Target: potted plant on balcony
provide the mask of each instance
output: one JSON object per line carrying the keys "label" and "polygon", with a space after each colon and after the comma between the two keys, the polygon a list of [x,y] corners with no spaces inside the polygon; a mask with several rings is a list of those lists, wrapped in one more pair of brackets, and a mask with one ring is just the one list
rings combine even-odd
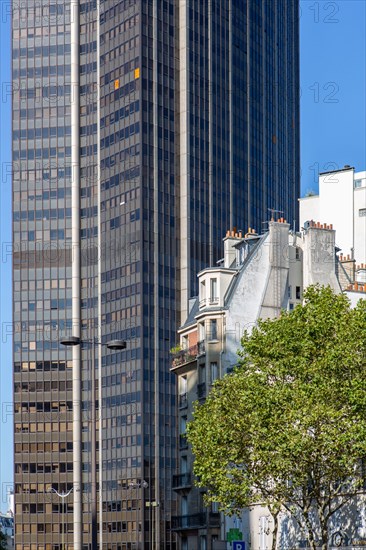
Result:
{"label": "potted plant on balcony", "polygon": [[182,358],[180,352],[182,352],[182,347],[179,343],[170,349],[170,353],[172,356],[173,357],[172,362],[173,367],[176,366],[177,366],[182,362]]}

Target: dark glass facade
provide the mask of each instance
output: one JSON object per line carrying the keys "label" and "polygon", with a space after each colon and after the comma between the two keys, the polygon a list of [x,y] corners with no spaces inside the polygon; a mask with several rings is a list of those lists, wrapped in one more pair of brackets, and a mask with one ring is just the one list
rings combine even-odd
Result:
{"label": "dark glass facade", "polygon": [[[261,223],[269,218],[268,208],[280,209],[291,223],[296,217],[299,184],[298,31],[298,0],[211,0],[207,2],[164,0],[79,0],[79,26],[78,63],[80,86],[75,87],[71,80],[72,26],[76,24],[70,0],[31,0],[13,4],[13,113],[14,357],[16,550],[61,550],[62,541],[72,547],[74,532],[74,493],[63,499],[47,491],[52,487],[61,493],[75,487],[75,449],[73,445],[73,410],[77,401],[72,391],[75,352],[59,345],[60,338],[79,329],[83,340],[93,341],[81,348],[81,400],[82,528],[84,548],[94,548],[92,523],[95,496],[93,435],[96,424],[97,536],[103,550],[175,548],[169,517],[177,512],[171,485],[176,466],[175,381],[170,373],[169,349],[176,341],[176,329],[185,314],[188,298],[196,292],[196,272],[219,258],[222,237],[229,227],[261,229]],[[77,257],[80,261],[80,319],[75,327],[75,287],[71,286]],[[127,341],[126,351],[109,351],[104,344],[116,337]],[[74,127],[79,127],[80,153],[72,158]],[[73,208],[75,185],[78,189],[80,204],[77,217]],[[76,93],[81,104],[77,118],[71,112]],[[97,405],[97,422],[93,416],[93,400]],[[72,240],[76,223],[79,240]],[[75,161],[81,174],[75,179]]]}

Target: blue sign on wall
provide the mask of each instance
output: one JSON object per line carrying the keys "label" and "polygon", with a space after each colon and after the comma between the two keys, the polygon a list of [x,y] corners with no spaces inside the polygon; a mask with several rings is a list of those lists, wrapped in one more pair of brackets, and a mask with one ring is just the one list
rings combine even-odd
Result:
{"label": "blue sign on wall", "polygon": [[245,550],[245,542],[243,541],[234,541],[233,544],[233,550]]}

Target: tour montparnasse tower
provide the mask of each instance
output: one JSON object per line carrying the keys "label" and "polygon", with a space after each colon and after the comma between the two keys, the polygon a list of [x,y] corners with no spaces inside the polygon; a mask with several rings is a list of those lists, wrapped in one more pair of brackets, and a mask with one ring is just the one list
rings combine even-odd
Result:
{"label": "tour montparnasse tower", "polygon": [[[169,348],[176,342],[176,329],[187,313],[188,299],[196,293],[196,272],[221,258],[221,240],[227,229],[253,227],[259,232],[270,208],[279,209],[291,224],[296,219],[299,188],[299,41],[298,0],[41,0],[13,1],[13,235],[15,456],[16,550],[80,550],[175,549],[175,538],[170,528],[170,516],[178,514],[170,482],[176,467],[175,382],[170,372]],[[59,341],[72,336],[83,343],[66,348]],[[126,349],[107,347],[112,340],[126,341]]]}

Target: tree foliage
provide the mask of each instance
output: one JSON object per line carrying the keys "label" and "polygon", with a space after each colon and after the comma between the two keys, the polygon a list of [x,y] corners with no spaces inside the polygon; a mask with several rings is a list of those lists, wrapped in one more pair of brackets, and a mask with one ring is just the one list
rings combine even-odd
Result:
{"label": "tree foliage", "polygon": [[6,550],[7,546],[7,538],[5,534],[0,530],[0,550]]}
{"label": "tree foliage", "polygon": [[276,521],[279,510],[287,509],[307,534],[310,547],[315,548],[316,542],[326,548],[328,537],[328,523],[331,516],[355,495],[360,488],[360,459],[366,455],[366,300],[362,300],[352,310],[345,295],[337,295],[328,287],[310,287],[305,293],[303,305],[299,305],[291,312],[283,312],[277,320],[260,320],[251,334],[245,333],[242,339],[239,364],[234,373],[217,382],[203,405],[195,407],[194,420],[188,425],[188,438],[195,456],[194,471],[201,486],[207,488],[207,501],[218,502],[227,514],[237,512],[242,508],[260,502],[268,506]]}

